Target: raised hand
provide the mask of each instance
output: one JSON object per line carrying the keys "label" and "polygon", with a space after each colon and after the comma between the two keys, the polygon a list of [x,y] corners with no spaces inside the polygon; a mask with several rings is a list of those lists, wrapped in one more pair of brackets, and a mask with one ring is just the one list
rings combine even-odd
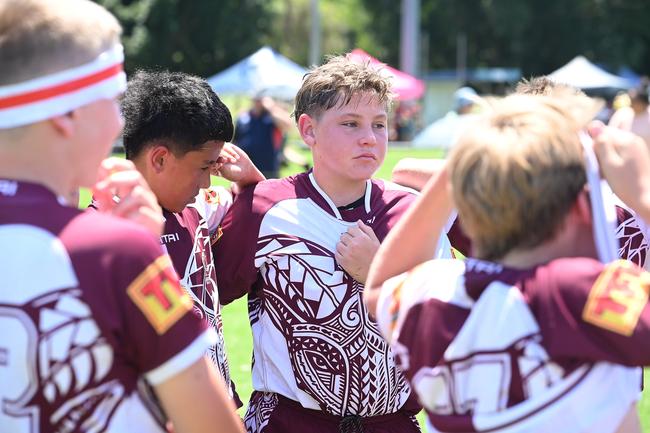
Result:
{"label": "raised hand", "polygon": [[113,157],[103,161],[99,168],[97,182],[92,190],[95,207],[100,211],[135,222],[146,228],[156,236],[161,236],[164,226],[162,212],[155,195],[150,189],[147,183],[131,161]]}
{"label": "raised hand", "polygon": [[253,184],[265,179],[265,178],[242,149],[231,143],[225,143],[220,155],[219,160],[211,172],[213,176],[220,176],[235,183],[240,188]]}
{"label": "raised hand", "polygon": [[621,200],[642,216],[645,221],[650,221],[650,153],[647,145],[643,139],[633,133],[606,126],[599,122],[592,122],[588,128],[589,133],[593,139],[595,152],[598,158],[602,173],[614,191]]}
{"label": "raised hand", "polygon": [[359,220],[356,225],[349,228],[346,232],[342,234],[339,241],[336,246],[335,258],[344,270],[356,280],[362,283],[365,283],[372,260],[378,250],[380,243],[372,228]]}

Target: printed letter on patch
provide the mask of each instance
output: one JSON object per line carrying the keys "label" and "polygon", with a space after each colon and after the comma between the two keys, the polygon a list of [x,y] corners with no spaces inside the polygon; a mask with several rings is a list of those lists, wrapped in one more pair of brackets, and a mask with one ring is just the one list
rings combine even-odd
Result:
{"label": "printed letter on patch", "polygon": [[648,291],[650,287],[650,276],[640,268],[627,261],[619,260],[606,266],[592,288],[583,311],[583,319],[587,322],[616,333],[627,336],[632,335],[642,312],[648,300]]}

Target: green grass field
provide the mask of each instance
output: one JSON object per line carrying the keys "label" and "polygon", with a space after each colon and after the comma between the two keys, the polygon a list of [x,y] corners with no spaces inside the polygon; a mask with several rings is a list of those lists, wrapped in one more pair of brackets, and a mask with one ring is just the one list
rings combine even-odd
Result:
{"label": "green grass field", "polygon": [[[246,299],[244,298],[223,307],[223,321],[227,348],[231,369],[232,376],[237,386],[238,393],[246,405],[248,399],[252,391],[251,382],[251,366],[252,340],[247,313]],[[390,148],[385,163],[376,176],[388,180],[392,169],[398,160],[404,157],[431,158],[442,157],[440,152],[433,150],[425,150],[405,148]],[[650,433],[650,391],[646,391],[640,403],[639,410],[644,433]],[[301,169],[296,166],[290,165],[282,170],[283,177],[297,172]],[[646,390],[650,387],[650,369],[646,369]],[[82,192],[81,203],[86,205],[88,201],[88,192]],[[213,178],[213,183],[223,185],[227,183],[221,179]],[[239,411],[242,416],[246,406]],[[300,150],[304,155],[309,156],[306,151]],[[422,423],[422,413],[418,418]]]}

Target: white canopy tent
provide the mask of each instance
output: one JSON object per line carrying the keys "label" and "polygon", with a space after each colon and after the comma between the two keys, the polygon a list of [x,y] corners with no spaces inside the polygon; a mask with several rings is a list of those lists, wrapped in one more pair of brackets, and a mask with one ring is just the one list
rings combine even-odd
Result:
{"label": "white canopy tent", "polygon": [[308,70],[278,53],[266,45],[254,53],[216,75],[210,77],[206,80],[218,94],[235,94],[252,96],[258,94],[262,94],[284,100],[289,100],[293,99],[301,85],[303,76]]}
{"label": "white canopy tent", "polygon": [[567,64],[548,75],[550,79],[558,83],[566,84],[581,89],[612,88],[627,89],[633,84],[626,79],[615,75],[608,72],[595,65],[583,56],[577,56]]}

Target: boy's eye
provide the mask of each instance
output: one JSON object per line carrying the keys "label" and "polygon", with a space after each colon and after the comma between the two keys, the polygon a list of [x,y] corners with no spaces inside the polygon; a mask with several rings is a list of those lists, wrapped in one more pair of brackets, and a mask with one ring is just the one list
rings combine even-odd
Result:
{"label": "boy's eye", "polygon": [[385,124],[383,123],[376,123],[375,126],[377,128],[382,129],[380,128],[385,128]]}
{"label": "boy's eye", "polygon": [[357,125],[357,123],[352,121],[347,121],[349,122],[343,122],[342,125],[345,126],[353,127]]}

